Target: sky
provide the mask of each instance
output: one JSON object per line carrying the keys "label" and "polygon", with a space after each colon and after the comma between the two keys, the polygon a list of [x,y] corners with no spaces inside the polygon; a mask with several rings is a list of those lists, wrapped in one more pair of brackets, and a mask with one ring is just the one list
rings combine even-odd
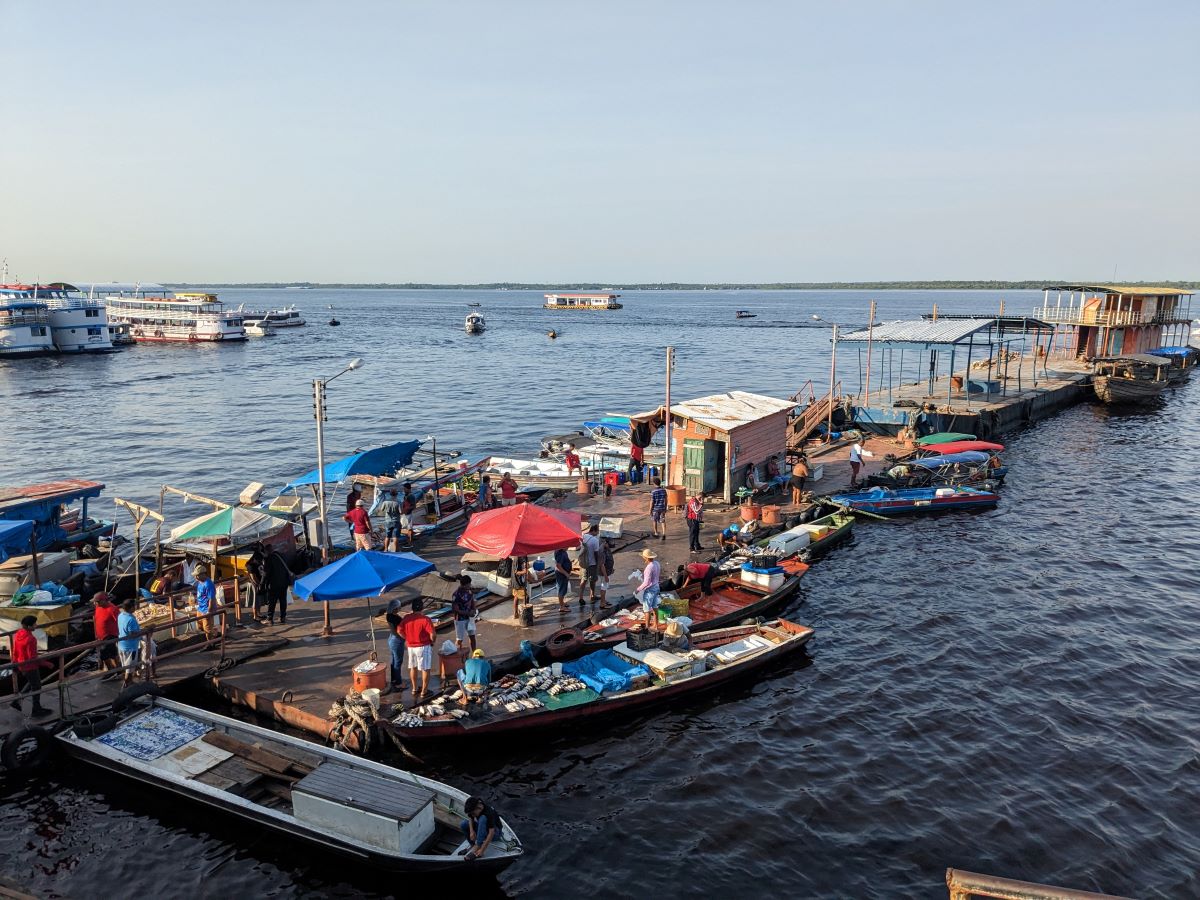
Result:
{"label": "sky", "polygon": [[85,2],[0,0],[6,59],[1,76],[0,255],[23,280],[202,282],[743,282],[1025,278],[1146,280],[1199,278],[1197,212],[1200,203],[1200,2],[853,2],[494,2]]}

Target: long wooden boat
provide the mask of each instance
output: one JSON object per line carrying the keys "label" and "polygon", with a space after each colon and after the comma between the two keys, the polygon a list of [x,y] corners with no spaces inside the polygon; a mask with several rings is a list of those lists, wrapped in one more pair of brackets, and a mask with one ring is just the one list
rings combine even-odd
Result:
{"label": "long wooden boat", "polygon": [[461,854],[467,841],[460,829],[468,794],[439,782],[286,735],[160,698],[142,697],[116,716],[117,724],[89,722],[86,733],[79,726],[56,735],[60,747],[72,757],[143,784],[150,785],[241,818],[249,824],[273,831],[309,847],[331,852],[383,870],[420,873],[438,872],[479,873],[500,871],[522,856],[522,845],[507,822],[482,857],[468,862]]}
{"label": "long wooden boat", "polygon": [[891,515],[929,512],[952,509],[989,508],[997,505],[1000,496],[995,492],[956,486],[952,487],[940,487],[892,489],[878,487],[862,492],[834,495],[826,498],[829,502],[879,515]]}
{"label": "long wooden boat", "polygon": [[[596,722],[688,697],[717,687],[737,678],[751,675],[802,649],[814,633],[812,628],[781,619],[764,624],[745,625],[705,632],[692,636],[692,646],[698,653],[690,659],[693,666],[680,676],[647,676],[647,684],[615,693],[597,693],[589,689],[576,700],[553,708],[542,704],[531,709],[487,709],[462,718],[446,715],[424,720],[419,725],[380,721],[382,727],[406,743],[478,738],[493,739],[502,735],[517,735],[572,727],[584,721]],[[541,703],[551,698],[544,693],[532,695]],[[612,652],[602,650],[579,661]],[[680,654],[681,663],[689,662],[689,657]],[[407,714],[401,722],[412,721]]]}
{"label": "long wooden boat", "polygon": [[1144,404],[1157,399],[1170,384],[1167,374],[1170,364],[1168,359],[1147,354],[1131,354],[1123,357],[1101,359],[1096,361],[1096,370],[1092,380],[1094,391],[1100,400],[1109,404]]}
{"label": "long wooden boat", "polygon": [[[688,602],[687,617],[693,620],[689,630],[694,633],[710,631],[739,623],[746,619],[764,615],[783,604],[795,594],[799,587],[800,579],[809,568],[807,564],[796,560],[789,560],[782,585],[772,590],[764,586],[743,581],[738,570],[728,575],[714,578],[711,595],[703,596],[699,582],[673,592]],[[585,652],[614,647],[626,641],[626,622],[630,625],[644,621],[644,616],[639,613],[640,607],[635,607],[635,616],[631,619],[621,618],[622,626],[595,624],[584,629],[585,645],[580,649]],[[666,626],[658,624],[660,630]]]}

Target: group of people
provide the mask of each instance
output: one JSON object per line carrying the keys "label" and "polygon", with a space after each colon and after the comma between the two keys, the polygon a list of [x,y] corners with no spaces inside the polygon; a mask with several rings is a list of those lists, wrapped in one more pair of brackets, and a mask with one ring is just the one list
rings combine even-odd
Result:
{"label": "group of people", "polygon": [[[592,523],[581,540],[579,561],[581,569],[578,597],[578,606],[583,609],[586,605],[586,597],[602,611],[611,608],[607,598],[611,578],[615,571],[612,541],[601,537],[599,523]],[[573,563],[566,549],[560,548],[554,552],[554,571],[560,615],[567,613],[567,596],[570,590],[570,579],[574,573]],[[522,557],[517,564],[524,562]]]}
{"label": "group of people", "polygon": [[510,473],[504,472],[498,486],[500,495],[498,500],[490,475],[482,475],[478,496],[478,510],[484,510],[492,509],[498,506],[511,506],[516,504],[519,486]]}
{"label": "group of people", "polygon": [[[387,552],[399,552],[403,549],[412,549],[415,541],[415,530],[421,502],[413,492],[412,482],[404,482],[402,493],[392,489],[388,490],[376,508],[377,515],[382,518],[384,530],[383,549]],[[359,486],[355,483],[347,494],[344,520],[348,523],[355,549],[373,550],[375,546],[374,528]]]}

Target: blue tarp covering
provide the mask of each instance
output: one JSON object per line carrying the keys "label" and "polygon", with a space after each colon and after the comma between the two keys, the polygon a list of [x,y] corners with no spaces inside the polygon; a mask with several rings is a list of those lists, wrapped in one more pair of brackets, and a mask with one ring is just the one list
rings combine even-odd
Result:
{"label": "blue tarp covering", "polygon": [[987,462],[989,454],[982,451],[966,451],[958,453],[949,454],[906,461],[907,464],[928,468],[934,468],[946,465],[956,464],[979,465]]}
{"label": "blue tarp covering", "polygon": [[611,650],[601,650],[589,654],[577,660],[563,664],[563,673],[579,679],[599,693],[618,693],[628,689],[633,678],[640,676],[650,676],[650,669],[644,665],[631,663],[623,659]]}
{"label": "blue tarp covering", "polygon": [[360,550],[298,579],[293,586],[293,593],[299,600],[326,601],[374,597],[434,570],[435,565],[411,553],[394,553]]}
{"label": "blue tarp covering", "polygon": [[11,521],[0,521],[0,562],[6,560],[11,553],[20,554],[27,553],[30,548],[30,543],[34,522],[27,520],[15,520]]}
{"label": "blue tarp covering", "polygon": [[[420,441],[406,441],[380,447],[350,455],[325,465],[324,470],[326,484],[338,483],[353,475],[370,475],[379,476],[392,474],[395,470],[411,462],[416,451],[420,445]],[[319,471],[315,469],[286,485],[284,491],[300,486],[319,484]]]}
{"label": "blue tarp covering", "polygon": [[1147,351],[1151,355],[1161,356],[1165,357],[1180,356],[1186,357],[1200,353],[1199,349],[1187,346],[1172,346],[1170,347],[1163,347]]}

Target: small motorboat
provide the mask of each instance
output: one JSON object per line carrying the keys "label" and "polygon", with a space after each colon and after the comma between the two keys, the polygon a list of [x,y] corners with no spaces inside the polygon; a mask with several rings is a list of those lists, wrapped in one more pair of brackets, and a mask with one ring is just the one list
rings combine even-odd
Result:
{"label": "small motorboat", "polygon": [[340,326],[340,321],[336,317],[329,320],[328,325],[333,326]]}
{"label": "small motorboat", "polygon": [[472,302],[467,304],[469,307],[478,308],[482,306],[483,305],[479,302]]}
{"label": "small motorboat", "polygon": [[553,329],[547,332],[547,337],[551,339],[556,339],[558,335],[556,331]]}
{"label": "small motorboat", "polygon": [[[952,485],[969,485],[991,489],[1004,481],[1008,470],[998,455],[983,451],[964,451],[956,453],[909,458],[897,461],[882,472],[867,476],[865,483],[867,487],[907,488]],[[938,447],[949,445],[934,445]]]}
{"label": "small motorboat", "polygon": [[821,500],[831,505],[845,507],[855,511],[884,516],[954,509],[989,508],[997,505],[1000,498],[997,492],[957,486],[929,487],[891,489],[880,487],[858,492],[832,495]]}
{"label": "small motorboat", "polygon": [[747,319],[756,318],[757,314],[753,313],[748,310],[737,310],[735,313],[735,317],[738,319]]}
{"label": "small motorboat", "polygon": [[243,321],[243,326],[247,336],[260,337],[274,336],[276,331],[273,325],[265,319],[255,320],[248,319]]}
{"label": "small motorboat", "polygon": [[473,312],[466,316],[464,324],[464,329],[467,334],[481,334],[485,331],[486,323],[482,314]]}
{"label": "small motorboat", "polygon": [[463,854],[469,846],[460,829],[468,794],[443,783],[288,735],[153,696],[131,697],[146,686],[139,685],[116,699],[112,714],[85,716],[55,736],[59,747],[72,757],[137,782],[239,817],[253,833],[271,832],[310,851],[331,852],[378,870],[416,873],[497,873],[521,857],[523,849],[511,827],[501,819],[500,832],[480,858],[468,861]]}

